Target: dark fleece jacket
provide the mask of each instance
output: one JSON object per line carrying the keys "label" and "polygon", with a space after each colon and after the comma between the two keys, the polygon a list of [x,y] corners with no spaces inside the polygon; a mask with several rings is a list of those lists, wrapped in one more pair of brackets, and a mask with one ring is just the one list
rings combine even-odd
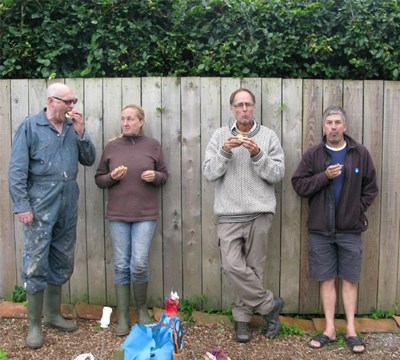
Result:
{"label": "dark fleece jacket", "polygon": [[339,206],[335,209],[332,181],[327,178],[324,171],[330,164],[331,157],[326,150],[324,137],[323,142],[308,149],[304,154],[301,161],[292,178],[292,184],[297,194],[308,199],[309,209],[308,228],[309,232],[328,235],[336,232],[349,233],[359,233],[367,229],[368,223],[365,212],[372,203],[378,192],[375,169],[370,155],[367,149],[349,136],[345,135],[348,149],[345,161],[345,176]]}

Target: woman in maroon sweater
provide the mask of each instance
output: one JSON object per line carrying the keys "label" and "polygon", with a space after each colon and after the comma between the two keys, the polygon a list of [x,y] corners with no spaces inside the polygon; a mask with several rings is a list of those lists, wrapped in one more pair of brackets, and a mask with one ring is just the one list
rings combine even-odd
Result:
{"label": "woman in maroon sweater", "polygon": [[159,201],[158,192],[160,187],[166,183],[168,174],[160,144],[157,140],[144,135],[143,127],[145,120],[144,110],[138,105],[129,105],[123,108],[121,115],[121,124],[122,134],[108,142],[104,149],[95,177],[95,181],[98,187],[109,191],[106,215],[111,235],[114,255],[114,279],[117,298],[118,318],[118,324],[115,335],[123,336],[130,332],[129,314],[130,292],[130,283],[132,282],[138,317],[138,322],[147,323],[151,321],[148,314],[146,304],[149,275],[149,252],[159,214]]}

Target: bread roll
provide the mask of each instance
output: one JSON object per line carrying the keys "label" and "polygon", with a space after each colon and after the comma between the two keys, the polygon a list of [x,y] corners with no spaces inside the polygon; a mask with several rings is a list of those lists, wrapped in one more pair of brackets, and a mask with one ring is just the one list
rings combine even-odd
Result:
{"label": "bread roll", "polygon": [[117,170],[120,175],[126,174],[128,170],[128,168],[126,166],[122,165],[121,164],[118,168],[117,166]]}

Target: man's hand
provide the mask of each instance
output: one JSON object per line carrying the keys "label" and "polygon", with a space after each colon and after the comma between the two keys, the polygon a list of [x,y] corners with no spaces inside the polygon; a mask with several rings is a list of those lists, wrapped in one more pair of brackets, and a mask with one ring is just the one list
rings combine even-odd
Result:
{"label": "man's hand", "polygon": [[32,212],[23,212],[21,213],[17,213],[18,218],[21,223],[31,225],[33,221],[33,216]]}
{"label": "man's hand", "polygon": [[241,146],[243,141],[243,136],[240,140],[238,137],[233,136],[229,136],[229,137],[225,139],[223,146],[223,150],[226,152],[230,153],[234,147],[235,148]]}
{"label": "man's hand", "polygon": [[242,145],[250,152],[250,154],[252,157],[257,155],[258,154],[260,150],[257,144],[253,139],[245,137],[243,137],[241,141],[242,141]]}
{"label": "man's hand", "polygon": [[233,148],[235,148],[241,146],[245,147],[249,152],[251,156],[256,156],[259,152],[260,150],[257,144],[253,139],[243,136],[230,136],[224,141],[223,150],[227,152],[231,152]]}
{"label": "man's hand", "polygon": [[326,175],[328,179],[333,179],[342,174],[341,173],[341,172],[343,165],[339,164],[334,164],[336,165],[329,165],[325,171],[325,175]]}
{"label": "man's hand", "polygon": [[70,117],[73,122],[73,126],[75,130],[76,133],[82,138],[84,134],[84,127],[85,129],[83,117],[82,113],[74,111],[72,111],[70,115]]}

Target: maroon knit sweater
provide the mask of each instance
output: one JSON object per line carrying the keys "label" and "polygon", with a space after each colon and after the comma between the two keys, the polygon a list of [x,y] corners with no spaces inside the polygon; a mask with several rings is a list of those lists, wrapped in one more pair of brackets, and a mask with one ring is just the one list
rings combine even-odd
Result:
{"label": "maroon knit sweater", "polygon": [[[159,216],[159,200],[158,191],[160,187],[166,183],[168,175],[160,143],[155,139],[142,135],[129,137],[125,136],[111,141],[105,146],[95,177],[95,182],[98,187],[109,190],[106,218],[112,220],[117,220],[130,222],[150,220],[157,220]],[[116,181],[111,178],[111,171],[121,165],[128,167],[127,174],[120,180]],[[155,182],[150,183],[146,182],[141,179],[141,173],[146,170],[155,170],[156,174]]]}

